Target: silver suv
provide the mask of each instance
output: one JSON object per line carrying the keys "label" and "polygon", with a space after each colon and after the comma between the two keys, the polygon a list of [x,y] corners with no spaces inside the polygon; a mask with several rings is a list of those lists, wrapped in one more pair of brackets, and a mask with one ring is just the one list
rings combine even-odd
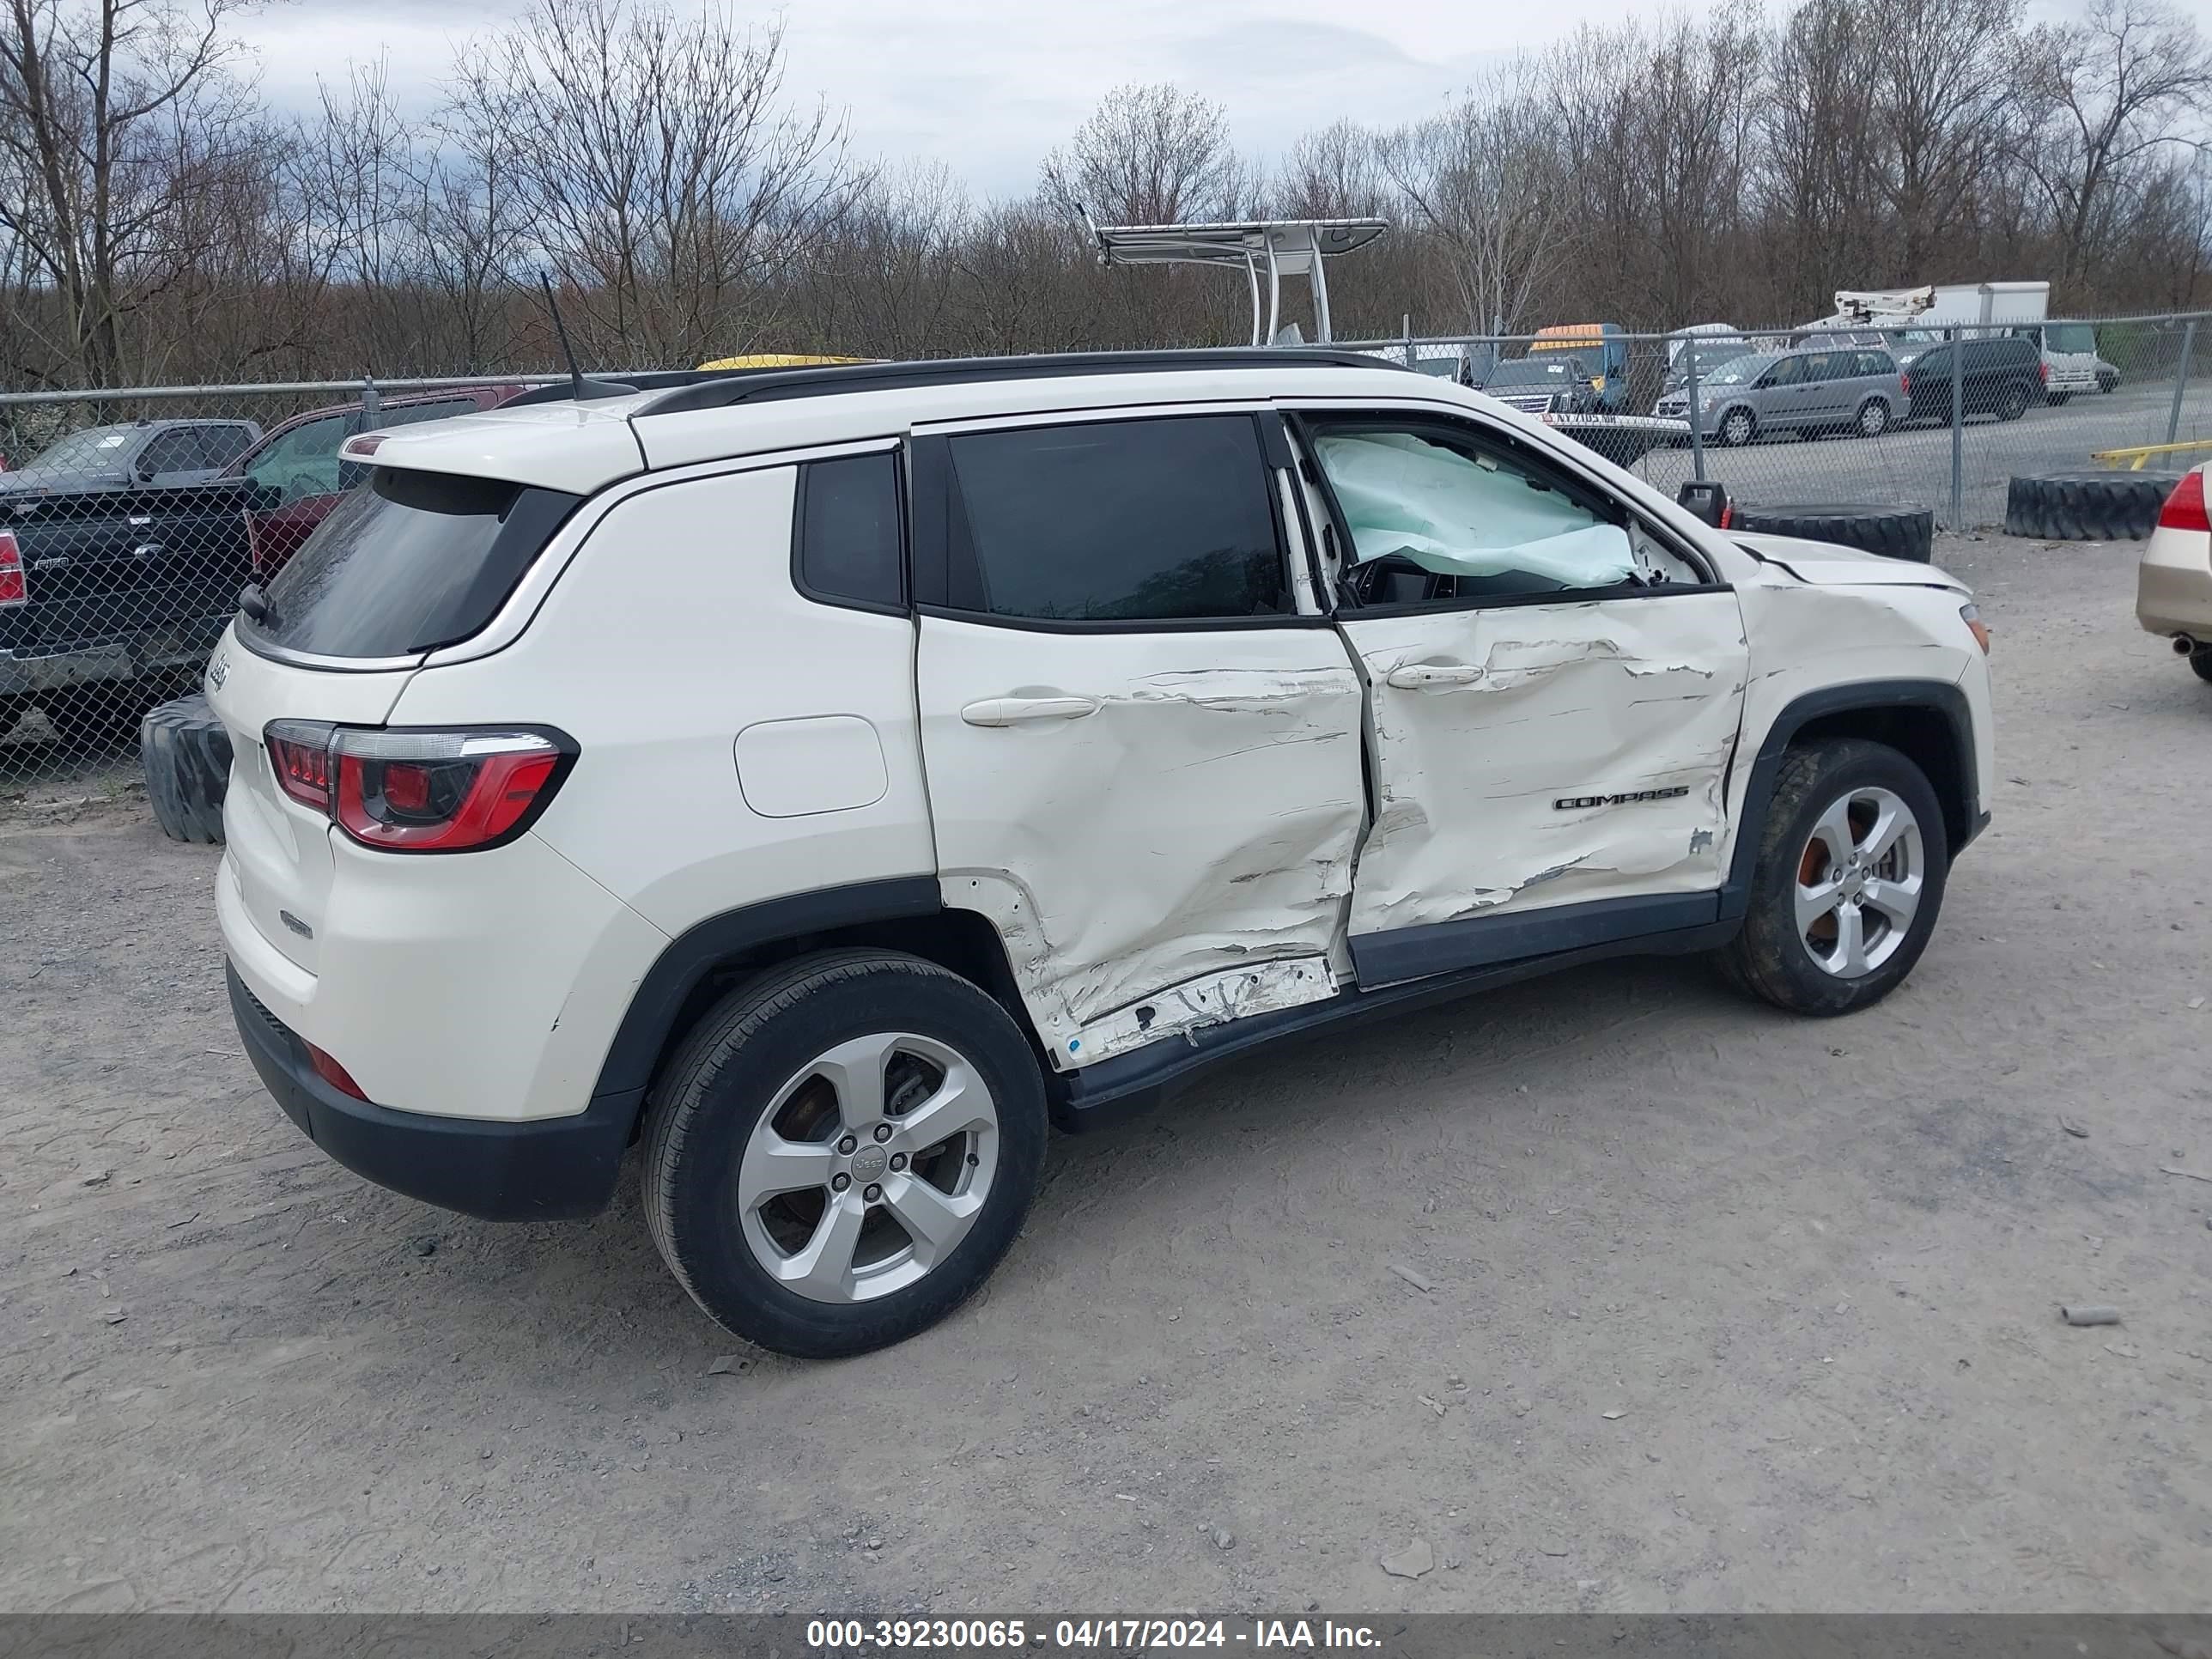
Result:
{"label": "silver suv", "polygon": [[[1865,437],[1879,436],[1904,415],[1908,385],[1893,356],[1887,350],[1857,345],[1744,356],[1701,373],[1698,388],[1704,435],[1730,446],[1747,444],[1761,434],[1788,430],[1803,437],[1847,430]],[[1654,407],[1656,416],[1692,419],[1687,388],[1663,396]]]}

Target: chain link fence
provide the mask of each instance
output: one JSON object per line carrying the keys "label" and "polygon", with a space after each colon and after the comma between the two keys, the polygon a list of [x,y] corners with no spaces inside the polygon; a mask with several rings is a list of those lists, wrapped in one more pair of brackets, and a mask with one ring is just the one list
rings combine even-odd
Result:
{"label": "chain link fence", "polygon": [[210,652],[235,610],[242,586],[273,575],[362,471],[339,459],[339,445],[362,429],[448,417],[494,405],[547,375],[496,378],[128,388],[94,392],[0,393],[0,785],[92,775],[135,757],[138,718],[155,704],[196,690]]}
{"label": "chain link fence", "polygon": [[[1713,325],[1662,336],[1572,326],[1531,335],[1406,337],[1351,343],[1425,373],[1458,379],[1564,428],[1672,495],[1691,478],[1717,479],[1735,500],[1763,506],[1917,507],[1932,510],[1939,527],[1967,530],[2002,524],[2009,480],[2127,463],[2096,459],[2114,451],[2212,436],[2212,313],[1960,325],[1755,329]],[[2165,459],[2166,471],[2180,471],[2199,456]]]}
{"label": "chain link fence", "polygon": [[[1555,423],[1672,495],[1690,478],[1717,479],[1747,505],[1927,507],[1947,528],[2001,523],[2010,477],[2084,469],[2102,452],[2212,435],[2212,316],[2166,316],[1948,329],[1741,330],[1717,325],[1666,336],[1570,328],[1533,336],[1413,337],[1355,343],[1420,371],[1467,382]],[[0,392],[0,785],[62,781],[133,763],[138,717],[158,702],[192,690],[246,582],[268,580],[359,477],[338,447],[359,430],[469,413],[561,376],[538,372],[473,378]]]}

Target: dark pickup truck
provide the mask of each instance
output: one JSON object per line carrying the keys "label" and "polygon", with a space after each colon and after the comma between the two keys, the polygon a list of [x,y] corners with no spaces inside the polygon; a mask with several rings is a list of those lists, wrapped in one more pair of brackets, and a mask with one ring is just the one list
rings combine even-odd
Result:
{"label": "dark pickup truck", "polygon": [[258,485],[247,478],[179,485],[0,492],[0,738],[33,706],[39,706],[66,741],[118,738],[131,732],[144,709],[194,686],[251,574],[246,511],[257,503]]}

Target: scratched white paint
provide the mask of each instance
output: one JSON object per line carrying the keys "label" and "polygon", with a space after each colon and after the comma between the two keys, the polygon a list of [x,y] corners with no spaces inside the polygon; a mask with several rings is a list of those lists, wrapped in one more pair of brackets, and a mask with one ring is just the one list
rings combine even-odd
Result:
{"label": "scratched white paint", "polygon": [[1972,708],[1982,808],[1986,811],[1995,757],[1985,665],[1959,614],[1967,592],[1942,572],[1914,563],[1850,554],[1850,550],[1781,538],[1746,537],[1741,539],[1788,567],[1763,566],[1738,578],[1736,584],[1750,646],[1742,750],[1747,763],[1737,767],[1730,782],[1726,857],[1731,855],[1749,781],[1749,764],[1783,708],[1808,691],[1856,682],[1920,678],[1966,685]]}
{"label": "scratched white paint", "polygon": [[[1020,992],[1048,1048],[1066,1065],[1066,1042],[1105,1016],[1179,985],[1258,963],[1325,957],[1340,934],[1363,814],[1360,748],[1361,687],[1339,635],[1327,628],[1149,633],[1048,633],[928,617],[922,620],[917,665],[921,729],[941,883],[948,902],[987,915],[1006,940]],[[963,708],[1045,700],[1091,710],[1078,716],[980,726],[962,717]]]}
{"label": "scratched white paint", "polygon": [[[1725,822],[1722,786],[1739,729],[1747,649],[1735,596],[1722,592],[1342,619],[1368,677],[1377,799],[1374,828],[1358,858],[1349,927],[1355,934],[1499,912],[1631,895],[1703,890],[1719,884]],[[1482,671],[1470,684],[1407,690],[1389,684],[1392,671],[1421,665]],[[1558,799],[1680,787],[1682,797],[1560,811]]]}
{"label": "scratched white paint", "polygon": [[1327,999],[1338,990],[1337,977],[1324,957],[1307,957],[1236,968],[1176,987],[1115,1012],[1060,1042],[1058,1060],[1065,1066],[1079,1066],[1113,1057],[1171,1036],[1190,1036],[1201,1029]]}

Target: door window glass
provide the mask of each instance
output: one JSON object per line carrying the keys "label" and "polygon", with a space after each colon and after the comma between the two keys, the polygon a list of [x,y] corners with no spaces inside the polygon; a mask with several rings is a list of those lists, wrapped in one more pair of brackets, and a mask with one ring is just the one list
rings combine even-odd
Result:
{"label": "door window glass", "polygon": [[[1510,459],[1413,431],[1322,430],[1314,440],[1315,453],[1336,497],[1352,538],[1356,588],[1371,602],[1387,603],[1615,587],[1632,581],[1638,568],[1626,530]],[[1405,592],[1391,577],[1408,574],[1450,579],[1448,590],[1428,583],[1419,592]]]}
{"label": "door window glass", "polygon": [[963,434],[949,441],[954,491],[948,598],[954,607],[1010,617],[1069,621],[1133,622],[1267,617],[1294,611],[1269,495],[1268,477],[1252,416],[1242,414],[1111,422]]}

